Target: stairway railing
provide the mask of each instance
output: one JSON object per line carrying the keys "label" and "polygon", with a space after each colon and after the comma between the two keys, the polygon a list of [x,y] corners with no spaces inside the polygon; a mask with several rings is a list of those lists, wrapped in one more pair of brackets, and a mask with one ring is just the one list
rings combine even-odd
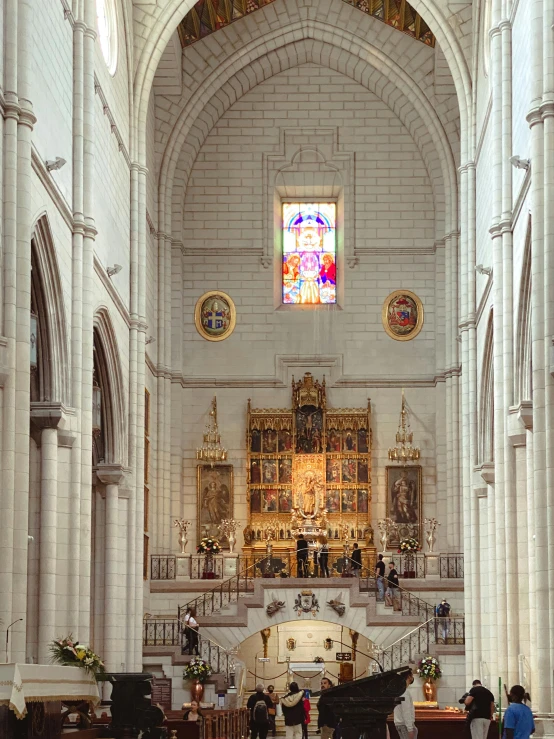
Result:
{"label": "stairway railing", "polygon": [[[143,624],[143,646],[160,647],[165,646],[180,647],[183,655],[185,646],[185,635],[181,623],[176,619],[161,619],[151,618],[145,620]],[[227,680],[233,671],[235,651],[226,649],[215,641],[205,636],[199,630],[198,641],[198,656],[210,664],[214,673],[226,675]]]}
{"label": "stairway railing", "polygon": [[204,618],[222,610],[233,602],[237,602],[241,594],[252,593],[254,588],[254,581],[257,571],[262,570],[266,564],[270,566],[271,562],[270,558],[264,557],[237,574],[184,605],[178,607],[178,621],[183,623],[187,609],[194,609],[197,617]]}
{"label": "stairway railing", "polygon": [[465,644],[465,617],[453,617],[449,618],[433,617],[396,641],[386,647],[379,648],[376,653],[378,659],[385,671],[395,669],[404,665],[416,663],[421,657],[429,654],[434,645],[455,645]]}
{"label": "stairway railing", "polygon": [[[424,622],[435,616],[435,606],[425,601],[400,585],[395,588],[394,597],[396,601],[396,609],[404,616],[409,616],[418,618]],[[371,597],[378,598],[379,593],[376,576],[367,569],[363,568],[360,575],[360,591],[365,592]],[[387,586],[386,577],[383,583],[385,590]]]}

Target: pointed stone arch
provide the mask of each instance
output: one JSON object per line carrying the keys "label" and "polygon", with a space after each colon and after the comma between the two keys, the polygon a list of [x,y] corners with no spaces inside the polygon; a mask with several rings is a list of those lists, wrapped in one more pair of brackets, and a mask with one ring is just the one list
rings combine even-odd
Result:
{"label": "pointed stone arch", "polygon": [[[161,230],[180,238],[179,230],[172,227],[183,205],[183,195],[191,166],[204,139],[219,117],[243,94],[260,82],[284,69],[309,61],[323,65],[349,76],[376,94],[399,118],[413,137],[426,165],[434,193],[436,211],[443,223],[439,238],[457,228],[457,210],[458,194],[455,162],[446,133],[436,111],[425,104],[425,96],[412,77],[379,48],[360,38],[353,38],[344,30],[313,20],[308,27],[300,23],[276,30],[261,38],[254,38],[238,52],[232,54],[204,79],[177,118],[167,142],[160,169],[159,182],[159,220]],[[255,70],[255,75],[245,75],[245,67]],[[176,172],[181,166],[182,170],[177,180]]]}
{"label": "pointed stone arch", "polygon": [[37,314],[38,364],[39,380],[35,400],[71,404],[71,384],[67,323],[62,284],[56,256],[54,241],[47,214],[43,214],[37,220],[32,230],[31,243],[31,302]]}
{"label": "pointed stone arch", "polygon": [[108,309],[103,306],[96,311],[94,319],[94,339],[95,365],[98,375],[96,379],[102,391],[102,409],[103,459],[94,459],[94,465],[102,461],[106,464],[113,465],[117,464],[125,466],[127,459],[127,421],[122,369],[119,360],[120,352]]}
{"label": "pointed stone arch", "polygon": [[519,294],[519,308],[516,339],[515,395],[516,399],[519,403],[532,400],[532,362],[531,307],[531,240],[532,228],[531,217],[529,217],[525,243]]}
{"label": "pointed stone arch", "polygon": [[491,310],[488,321],[485,340],[482,366],[481,383],[479,403],[479,433],[478,446],[479,464],[494,463],[494,367],[493,354],[494,344],[493,311]]}
{"label": "pointed stone arch", "polygon": [[[194,0],[168,0],[162,7],[159,3],[148,15],[143,16],[143,22],[148,29],[138,34],[146,40],[138,56],[134,85],[134,99],[138,138],[138,157],[141,162],[146,161],[146,125],[148,104],[156,70],[166,45],[182,19],[194,5]],[[412,0],[411,4],[423,18],[435,36],[444,54],[455,84],[459,102],[463,132],[469,131],[471,94],[472,85],[469,68],[459,41],[444,12],[444,4],[439,0]],[[466,151],[461,160],[465,161]]]}

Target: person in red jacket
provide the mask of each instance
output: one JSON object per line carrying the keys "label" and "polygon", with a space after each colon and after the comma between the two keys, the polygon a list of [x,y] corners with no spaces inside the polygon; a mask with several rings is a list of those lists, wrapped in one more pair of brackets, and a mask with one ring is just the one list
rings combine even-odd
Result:
{"label": "person in red jacket", "polygon": [[303,703],[304,715],[304,721],[302,727],[302,735],[303,739],[308,739],[308,728],[310,721],[310,714],[311,706],[308,691],[304,695]]}

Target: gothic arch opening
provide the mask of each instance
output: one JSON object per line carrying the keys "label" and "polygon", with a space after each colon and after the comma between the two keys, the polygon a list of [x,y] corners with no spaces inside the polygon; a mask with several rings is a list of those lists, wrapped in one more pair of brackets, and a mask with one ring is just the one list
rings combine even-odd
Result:
{"label": "gothic arch opening", "polygon": [[57,263],[54,244],[47,217],[43,215],[36,223],[31,242],[31,402],[56,402],[61,403],[69,401],[69,363],[63,290]]}

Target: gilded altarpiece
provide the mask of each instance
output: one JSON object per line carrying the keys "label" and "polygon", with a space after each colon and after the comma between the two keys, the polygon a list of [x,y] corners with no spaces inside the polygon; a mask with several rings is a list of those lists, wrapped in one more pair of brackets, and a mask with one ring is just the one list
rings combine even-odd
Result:
{"label": "gilded altarpiece", "polygon": [[268,536],[272,540],[274,552],[293,550],[298,533],[313,541],[322,532],[328,537],[331,552],[342,553],[345,540],[358,541],[368,554],[373,550],[373,530],[371,524],[371,411],[369,399],[367,408],[327,408],[325,379],[320,383],[307,372],[303,379],[292,384],[292,409],[254,409],[248,402],[247,435],[247,491],[249,507],[248,525],[245,531],[245,551],[252,552],[264,550]]}

